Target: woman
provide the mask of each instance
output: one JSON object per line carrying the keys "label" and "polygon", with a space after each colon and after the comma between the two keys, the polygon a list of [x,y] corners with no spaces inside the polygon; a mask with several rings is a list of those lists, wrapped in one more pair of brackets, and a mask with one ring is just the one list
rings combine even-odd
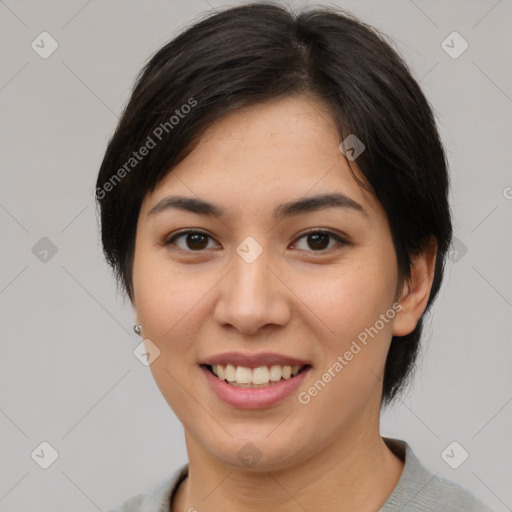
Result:
{"label": "woman", "polygon": [[149,491],[125,501],[116,511],[296,511],[489,510],[467,491],[426,471],[405,441],[380,437],[379,410],[398,396],[411,374],[420,343],[423,316],[438,293],[452,233],[445,156],[429,104],[400,57],[377,31],[337,9],[318,9],[295,15],[276,5],[258,3],[221,11],[195,24],[157,52],[144,69],[104,157],[97,181],[104,253],[132,302],[136,318],[134,329],[144,339],[145,355],[161,392],[184,426],[189,463]]}

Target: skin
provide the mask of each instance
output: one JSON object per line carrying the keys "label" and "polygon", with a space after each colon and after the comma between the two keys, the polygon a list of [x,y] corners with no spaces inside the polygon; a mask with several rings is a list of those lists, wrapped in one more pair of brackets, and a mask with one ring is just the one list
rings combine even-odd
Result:
{"label": "skin", "polygon": [[[389,449],[378,432],[384,363],[392,336],[411,333],[426,306],[434,273],[436,242],[415,258],[411,279],[401,285],[398,280],[397,261],[386,215],[380,204],[354,181],[345,158],[338,148],[340,141],[327,107],[321,101],[308,95],[270,101],[233,112],[214,123],[202,136],[196,148],[144,198],[138,220],[133,270],[134,308],[137,323],[142,325],[142,336],[158,346],[161,352],[150,368],[162,394],[184,426],[190,468],[188,477],[180,486],[171,510],[226,511],[376,511],[386,501],[399,480],[404,464]],[[209,356],[227,351],[276,352],[311,361],[313,368],[299,391],[307,390],[350,346],[353,340],[395,304],[399,298],[402,308],[368,343],[306,406],[298,401],[296,393],[275,406],[257,410],[241,410],[223,403],[209,387],[197,363]],[[279,205],[313,194],[341,192],[363,205],[368,216],[347,208],[328,208],[275,221],[272,211]],[[147,214],[163,197],[176,194],[200,198],[226,209],[225,217],[210,217],[173,208],[152,216]],[[263,253],[250,265],[237,254],[236,247],[249,235],[261,245]],[[251,469],[244,466],[236,454],[249,441],[261,452],[261,458]],[[328,237],[320,248],[303,233],[312,228],[327,230],[346,239],[346,245]],[[198,229],[210,235],[196,243],[185,236],[166,246],[172,234],[182,229]]]}

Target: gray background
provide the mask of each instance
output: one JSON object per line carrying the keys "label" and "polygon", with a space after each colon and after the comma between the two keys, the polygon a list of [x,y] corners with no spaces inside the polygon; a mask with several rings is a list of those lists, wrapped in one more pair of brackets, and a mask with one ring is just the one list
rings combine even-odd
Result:
{"label": "gray background", "polygon": [[[0,511],[104,510],[155,484],[187,460],[182,428],[158,390],[149,370],[132,354],[140,339],[133,333],[131,304],[119,295],[101,253],[93,195],[96,174],[105,149],[140,67],[154,51],[203,11],[229,4],[212,0],[168,1],[0,1],[0,36],[2,52],[0,71],[1,166],[0,179],[0,307],[2,334],[0,405]],[[339,5],[392,36],[434,107],[450,162],[455,233],[458,241],[447,270],[445,282],[428,324],[420,364],[412,391],[382,416],[382,434],[408,440],[422,462],[434,473],[460,483],[498,512],[512,510],[512,309],[512,180],[511,165],[512,59],[511,0],[455,1],[338,1]],[[451,442],[457,441],[470,455],[458,469],[452,469],[440,455]],[[60,45],[53,54],[44,60],[30,46],[46,30]],[[457,59],[447,54],[441,43],[455,30],[470,44]],[[51,452],[42,442],[48,442],[59,455],[47,470],[39,465]],[[48,244],[47,237],[58,250],[53,256]],[[450,44],[460,50],[460,40]]]}

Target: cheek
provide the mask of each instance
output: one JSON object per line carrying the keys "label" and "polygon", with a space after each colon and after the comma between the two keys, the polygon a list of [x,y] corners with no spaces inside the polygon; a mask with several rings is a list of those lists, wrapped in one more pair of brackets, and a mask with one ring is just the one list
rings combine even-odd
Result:
{"label": "cheek", "polygon": [[178,271],[169,272],[170,265],[159,265],[157,261],[143,266],[144,261],[141,257],[138,268],[138,275],[134,267],[134,280],[138,319],[143,327],[144,337],[150,339],[161,352],[150,367],[154,379],[167,403],[180,418],[186,417],[186,413],[190,408],[190,396],[185,389],[190,386],[190,370],[196,365],[198,332],[203,322],[198,322],[198,317],[205,314],[206,301],[205,296],[212,286],[207,279],[195,279]]}
{"label": "cheek", "polygon": [[[381,315],[386,313],[392,305],[396,277],[390,268],[381,261],[373,256],[363,257],[351,263],[333,267],[327,272],[313,276],[303,273],[295,278],[294,291],[303,302],[305,308],[312,312],[319,329],[326,334],[326,338],[333,349],[339,350],[365,330],[374,325]],[[380,331],[391,332],[391,324],[386,322],[383,329],[379,322]]]}
{"label": "cheek", "polygon": [[337,419],[333,421],[332,431],[334,432],[340,423],[349,423],[351,418],[358,417],[377,395],[378,389],[382,382],[383,371],[392,334],[392,321],[395,315],[392,303],[394,288],[382,274],[355,271],[354,267],[336,279],[326,283],[314,292],[309,291],[308,305],[318,316],[311,330],[318,335],[316,354],[319,364],[315,372],[315,376],[304,390],[305,410],[313,416],[324,419],[324,423],[329,422],[334,410]]}
{"label": "cheek", "polygon": [[161,342],[174,337],[175,333],[179,331],[182,323],[189,316],[193,315],[195,307],[199,304],[209,287],[208,279],[199,279],[194,277],[193,270],[185,271],[172,264],[169,258],[165,257],[165,250],[150,248],[141,243],[135,252],[133,278],[137,316],[145,335]]}
{"label": "cheek", "polygon": [[307,298],[307,307],[315,312],[312,330],[318,337],[316,344],[316,355],[319,362],[315,379],[305,391],[311,400],[307,407],[311,414],[322,417],[332,410],[339,410],[339,422],[348,421],[372,399],[381,381],[392,330],[392,320],[395,314],[392,304],[394,289],[393,272],[385,268],[383,262],[374,257],[359,259],[357,264],[339,267],[334,273],[337,277],[318,281],[318,286],[311,286],[311,282],[304,280],[300,293]]}

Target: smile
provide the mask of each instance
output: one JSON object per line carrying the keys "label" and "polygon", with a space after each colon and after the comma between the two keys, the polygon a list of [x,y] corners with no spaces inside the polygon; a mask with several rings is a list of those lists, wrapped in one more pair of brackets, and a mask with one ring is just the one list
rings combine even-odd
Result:
{"label": "smile", "polygon": [[220,363],[215,365],[206,365],[207,369],[221,380],[235,387],[254,388],[258,388],[271,386],[282,380],[287,380],[292,378],[305,369],[309,365],[287,365],[283,366],[279,365],[263,366],[252,368],[230,364],[224,365]]}
{"label": "smile", "polygon": [[[228,364],[216,365],[201,364],[199,367],[205,378],[205,383],[217,398],[227,405],[240,409],[264,409],[278,405],[297,393],[300,387],[312,369],[311,365],[294,366],[284,365],[259,366],[252,368]],[[238,380],[250,382],[236,382]],[[214,373],[214,367],[217,374]]]}

